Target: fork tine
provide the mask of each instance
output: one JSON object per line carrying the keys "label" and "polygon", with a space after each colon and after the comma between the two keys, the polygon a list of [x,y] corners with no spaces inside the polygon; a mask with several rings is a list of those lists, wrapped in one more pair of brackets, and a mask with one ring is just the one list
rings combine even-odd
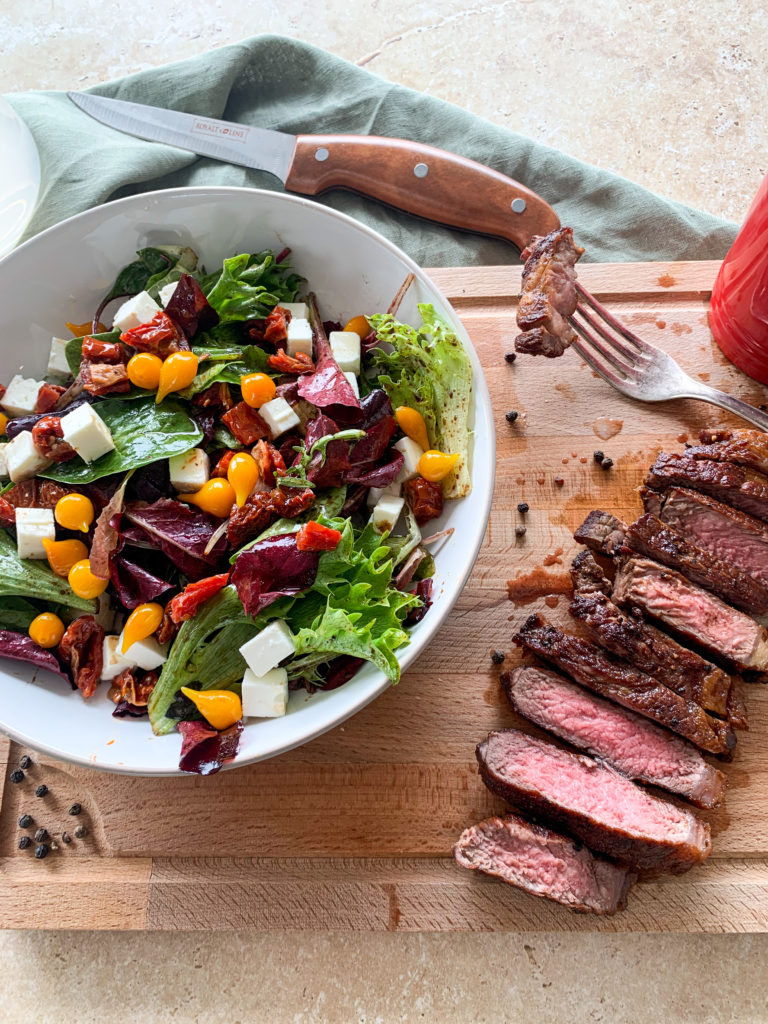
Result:
{"label": "fork tine", "polygon": [[575,287],[585,303],[595,311],[599,317],[612,327],[619,335],[645,353],[651,355],[658,351],[656,347],[646,342],[620,322],[576,280]]}
{"label": "fork tine", "polygon": [[[573,328],[579,333],[586,343],[596,350],[599,355],[626,378],[636,380],[639,374],[635,362],[626,362],[620,358],[619,352],[610,345],[605,344],[600,337],[590,332],[589,328],[574,316],[568,319]],[[581,312],[577,306],[577,313]]]}
{"label": "fork tine", "polygon": [[625,387],[627,382],[600,363],[596,361],[590,350],[580,340],[575,340],[572,344],[572,348],[576,350],[586,364],[592,368],[597,374],[615,387],[620,390]]}
{"label": "fork tine", "polygon": [[619,338],[607,330],[605,325],[599,319],[592,316],[585,307],[581,305],[577,305],[576,312],[611,346],[621,353],[630,364],[636,365],[639,359],[646,359],[646,354],[629,347]]}

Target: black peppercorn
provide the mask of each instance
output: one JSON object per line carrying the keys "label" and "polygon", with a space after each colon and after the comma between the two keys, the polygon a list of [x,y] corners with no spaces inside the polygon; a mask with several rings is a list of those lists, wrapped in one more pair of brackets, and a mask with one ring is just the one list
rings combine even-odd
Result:
{"label": "black peppercorn", "polygon": [[18,820],[18,824],[20,828],[24,829],[28,828],[34,824],[34,820],[30,815],[25,813]]}
{"label": "black peppercorn", "polygon": [[595,450],[593,453],[593,457],[596,462],[601,463],[605,457],[603,452],[599,450]]}
{"label": "black peppercorn", "polygon": [[517,537],[523,537],[526,533],[526,527],[523,525],[517,525],[515,528],[515,533]]}
{"label": "black peppercorn", "polygon": [[18,842],[18,848],[22,850],[29,848],[32,844],[32,839],[28,836],[22,836]]}
{"label": "black peppercorn", "polygon": [[61,838],[64,844],[70,844],[72,840],[68,832],[64,831],[63,830]]}
{"label": "black peppercorn", "polygon": [[86,826],[80,825],[75,828],[74,833],[75,838],[82,839],[87,835],[87,831]]}
{"label": "black peppercorn", "polygon": [[25,776],[24,772],[19,769],[16,769],[11,772],[9,777],[11,782],[15,784],[21,783],[24,780]]}
{"label": "black peppercorn", "polygon": [[74,803],[69,807],[68,813],[73,816],[78,816],[81,812],[82,808],[80,803]]}
{"label": "black peppercorn", "polygon": [[48,837],[48,832],[46,828],[42,827],[35,832],[34,838],[36,842],[44,842]]}
{"label": "black peppercorn", "polygon": [[49,791],[47,785],[41,784],[36,788],[35,792],[35,796],[39,798],[45,797]]}
{"label": "black peppercorn", "polygon": [[614,464],[612,458],[604,458],[601,464],[601,468],[604,470],[610,469]]}
{"label": "black peppercorn", "polygon": [[42,843],[37,845],[35,849],[35,858],[39,859],[43,859],[47,856],[49,851],[49,848],[46,844]]}
{"label": "black peppercorn", "polygon": [[503,651],[497,650],[493,650],[491,654],[491,659],[494,664],[501,664],[505,659],[505,655]]}
{"label": "black peppercorn", "polygon": [[529,504],[526,502],[522,502],[517,505],[517,509],[520,514],[525,515],[529,510]]}
{"label": "black peppercorn", "polygon": [[506,420],[510,423],[514,423],[517,419],[520,413],[516,410],[511,410],[506,413]]}
{"label": "black peppercorn", "polygon": [[30,756],[25,755],[21,757],[19,763],[19,767],[24,770],[27,770],[31,767],[32,763]]}
{"label": "black peppercorn", "polygon": [[516,361],[516,352],[507,352],[504,357],[505,361],[510,364]]}

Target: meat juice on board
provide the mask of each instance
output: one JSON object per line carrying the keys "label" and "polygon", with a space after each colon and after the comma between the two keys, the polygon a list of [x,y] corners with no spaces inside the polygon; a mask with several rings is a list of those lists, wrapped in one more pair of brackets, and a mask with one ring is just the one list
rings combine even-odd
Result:
{"label": "meat juice on board", "polygon": [[743,225],[721,267],[714,286],[711,299],[710,324],[716,342],[725,355],[740,369],[763,384],[768,384],[768,176],[766,176],[751,206]]}

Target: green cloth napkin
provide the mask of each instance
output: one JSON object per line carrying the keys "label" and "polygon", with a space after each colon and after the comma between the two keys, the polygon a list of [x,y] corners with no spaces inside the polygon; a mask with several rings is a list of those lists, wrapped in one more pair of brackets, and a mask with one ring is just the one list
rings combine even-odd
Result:
{"label": "green cloth napkin", "polygon": [[[333,55],[294,39],[263,35],[164,67],[145,71],[96,87],[95,93],[295,133],[363,133],[407,138],[435,145],[486,164],[529,186],[555,207],[563,224],[571,225],[588,261],[696,260],[724,257],[733,239],[737,226],[679,203],[666,200],[625,179],[576,160],[437,99],[388,82]],[[276,189],[283,187],[267,173],[224,164],[164,145],[142,141],[107,128],[83,113],[61,92],[27,92],[6,97],[31,129],[40,153],[43,182],[39,205],[27,231],[29,236],[65,218],[106,201],[142,191],[192,185],[232,185]],[[517,250],[508,243],[433,225],[358,196],[336,191],[318,200],[377,229],[423,266],[482,265],[518,262]]]}

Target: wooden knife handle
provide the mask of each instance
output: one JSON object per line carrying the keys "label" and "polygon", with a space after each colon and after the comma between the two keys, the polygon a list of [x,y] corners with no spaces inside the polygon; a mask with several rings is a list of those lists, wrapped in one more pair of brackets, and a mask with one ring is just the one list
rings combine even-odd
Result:
{"label": "wooden knife handle", "polygon": [[431,146],[393,138],[357,135],[304,135],[297,138],[293,159],[285,184],[288,190],[307,195],[315,195],[333,188],[350,190],[423,218],[467,231],[504,238],[522,250],[534,234],[544,235],[560,225],[554,210],[539,196],[521,184],[497,171],[458,155]]}

